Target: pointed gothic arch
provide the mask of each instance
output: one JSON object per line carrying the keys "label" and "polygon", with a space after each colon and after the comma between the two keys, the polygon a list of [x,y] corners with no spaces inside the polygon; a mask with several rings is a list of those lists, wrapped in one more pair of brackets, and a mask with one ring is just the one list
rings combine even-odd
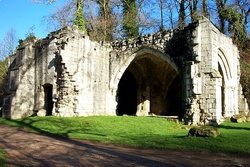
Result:
{"label": "pointed gothic arch", "polygon": [[[117,115],[146,115],[150,114],[161,115],[168,115],[172,114],[177,115],[180,117],[184,116],[181,108],[182,104],[182,93],[173,93],[173,91],[182,91],[182,83],[180,75],[177,67],[166,54],[163,53],[150,48],[143,47],[127,57],[117,71],[111,79],[111,88],[116,94],[116,100],[117,104],[116,111]],[[176,112],[169,110],[173,110],[173,104],[180,106]],[[130,109],[128,106],[131,106],[131,111],[125,111]],[[132,90],[131,94],[128,93]],[[122,106],[126,106],[123,109]],[[136,105],[134,104],[136,101]]]}
{"label": "pointed gothic arch", "polygon": [[230,65],[227,58],[222,49],[219,48],[218,51],[218,62],[221,68],[223,75],[224,76],[226,80],[230,80],[232,78],[232,74],[231,70]]}

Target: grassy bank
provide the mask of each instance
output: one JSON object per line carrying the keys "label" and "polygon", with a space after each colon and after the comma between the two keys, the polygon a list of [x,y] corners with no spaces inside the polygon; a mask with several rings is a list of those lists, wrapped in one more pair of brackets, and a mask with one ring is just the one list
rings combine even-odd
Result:
{"label": "grassy bank", "polygon": [[190,127],[167,120],[163,118],[147,117],[122,117],[112,116],[114,117],[106,116],[94,116],[92,117],[65,118],[53,117],[32,117],[21,120],[16,120],[12,121],[0,119],[0,124],[7,124],[13,126],[22,126],[30,129],[34,131],[44,133],[79,139],[96,141],[104,143],[110,143],[131,146],[166,149],[205,150],[216,152],[243,154],[250,154],[250,123],[233,123],[227,122],[220,125],[219,130],[221,134],[216,138],[187,137],[188,130]]}

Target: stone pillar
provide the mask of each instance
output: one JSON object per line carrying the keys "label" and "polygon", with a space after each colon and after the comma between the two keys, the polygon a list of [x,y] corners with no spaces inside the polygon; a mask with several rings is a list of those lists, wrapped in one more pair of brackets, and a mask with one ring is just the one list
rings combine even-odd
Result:
{"label": "stone pillar", "polygon": [[38,110],[37,115],[40,116],[46,116],[46,112],[44,104],[46,103],[44,103],[45,97],[44,90],[43,86],[40,86],[39,92],[38,105],[37,106]]}
{"label": "stone pillar", "polygon": [[150,86],[146,85],[145,87],[142,87],[142,92],[139,88],[137,94],[138,103],[137,107],[137,111],[136,115],[139,116],[147,116],[149,114],[150,110]]}
{"label": "stone pillar", "polygon": [[221,120],[222,116],[222,106],[223,108],[222,103],[223,105],[222,98],[222,92],[223,94],[222,89],[222,78],[216,78],[216,104],[215,102],[216,106],[216,114],[215,114],[217,122],[219,122]]}

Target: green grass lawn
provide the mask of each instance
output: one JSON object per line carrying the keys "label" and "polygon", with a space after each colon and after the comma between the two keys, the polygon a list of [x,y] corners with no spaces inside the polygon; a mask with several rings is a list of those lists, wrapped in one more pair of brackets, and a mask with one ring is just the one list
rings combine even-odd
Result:
{"label": "green grass lawn", "polygon": [[37,132],[63,136],[65,137],[96,141],[104,143],[110,143],[129,146],[153,148],[166,149],[189,150],[206,150],[214,152],[232,153],[239,154],[245,154],[250,155],[250,123],[236,123],[226,122],[219,126],[220,135],[216,138],[208,137],[203,138],[201,137],[187,137],[190,126],[188,126],[169,121],[163,118],[150,117],[110,116],[93,116],[89,117],[75,117],[71,118],[55,117],[31,117],[21,120],[8,120],[0,119],[0,124],[7,124],[13,126],[22,126]]}
{"label": "green grass lawn", "polygon": [[0,148],[0,167],[6,166],[5,165],[5,155],[4,150],[1,150]]}

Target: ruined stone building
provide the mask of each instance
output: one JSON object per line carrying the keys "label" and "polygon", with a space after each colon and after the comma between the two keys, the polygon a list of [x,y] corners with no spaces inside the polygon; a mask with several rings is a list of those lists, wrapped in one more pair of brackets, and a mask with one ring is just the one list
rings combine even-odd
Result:
{"label": "ruined stone building", "polygon": [[206,18],[202,18],[197,23],[193,23],[183,29],[164,31],[131,39],[109,43],[91,41],[88,36],[74,28],[67,27],[55,32],[50,33],[46,38],[23,43],[11,58],[8,77],[8,94],[4,100],[4,116],[14,119],[26,117],[36,114],[40,116],[50,115],[63,116],[118,115],[135,115],[140,116],[157,115],[166,116],[175,115],[189,123],[210,122],[218,122],[225,117],[248,111],[247,103],[243,95],[239,81],[240,77],[239,51],[230,38],[224,35],[212,24]]}

